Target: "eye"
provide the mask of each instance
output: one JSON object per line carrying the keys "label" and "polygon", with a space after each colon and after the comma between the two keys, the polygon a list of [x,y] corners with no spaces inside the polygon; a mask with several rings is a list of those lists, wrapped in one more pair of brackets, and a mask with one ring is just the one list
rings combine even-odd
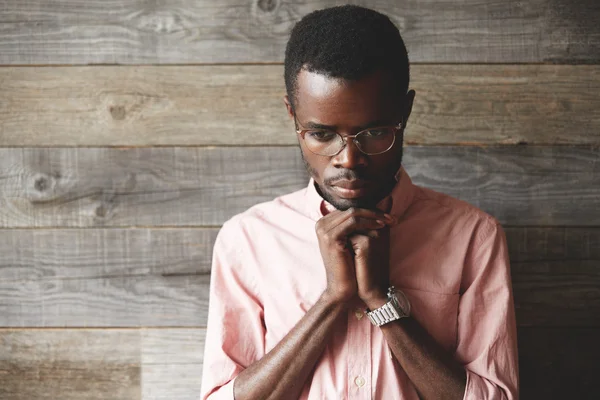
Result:
{"label": "eye", "polygon": [[306,135],[308,139],[310,139],[322,142],[327,142],[332,140],[335,139],[335,138],[337,134],[333,132],[329,131],[321,130],[317,130],[315,131],[309,131],[305,133],[305,137]]}

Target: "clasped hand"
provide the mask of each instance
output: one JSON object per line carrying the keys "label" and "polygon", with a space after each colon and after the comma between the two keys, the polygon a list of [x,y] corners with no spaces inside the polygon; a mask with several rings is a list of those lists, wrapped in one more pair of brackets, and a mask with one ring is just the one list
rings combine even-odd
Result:
{"label": "clasped hand", "polygon": [[381,211],[355,208],[351,208],[345,211],[336,210],[317,221],[316,230],[321,254],[326,269],[327,285],[326,291],[337,302],[346,303],[356,295],[368,305],[385,298],[389,282],[389,227],[395,223],[395,218]]}

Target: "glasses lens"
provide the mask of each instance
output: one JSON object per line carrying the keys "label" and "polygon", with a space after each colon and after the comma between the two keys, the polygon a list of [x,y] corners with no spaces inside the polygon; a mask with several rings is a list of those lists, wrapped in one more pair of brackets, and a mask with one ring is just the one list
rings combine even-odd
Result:
{"label": "glasses lens", "polygon": [[358,147],[366,154],[378,154],[387,151],[393,145],[395,138],[395,128],[378,128],[360,132],[355,139]]}
{"label": "glasses lens", "polygon": [[305,143],[309,150],[317,154],[322,155],[329,156],[337,154],[343,146],[344,142],[340,135],[335,132],[323,130],[305,131],[304,138]]}

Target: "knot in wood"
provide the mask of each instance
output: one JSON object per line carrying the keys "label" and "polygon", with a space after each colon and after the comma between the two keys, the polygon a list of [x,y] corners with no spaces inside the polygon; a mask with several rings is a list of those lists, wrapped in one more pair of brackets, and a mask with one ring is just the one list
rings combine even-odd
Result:
{"label": "knot in wood", "polygon": [[97,217],[101,217],[102,218],[106,216],[108,211],[106,207],[103,205],[98,206],[95,211]]}
{"label": "knot in wood", "polygon": [[45,177],[40,177],[36,179],[34,185],[35,189],[41,192],[46,190],[48,187],[49,186],[48,181]]}
{"label": "knot in wood", "polygon": [[277,5],[277,0],[258,0],[258,8],[265,12],[269,12],[269,13],[276,9]]}
{"label": "knot in wood", "polygon": [[110,105],[109,110],[113,119],[117,120],[121,120],[125,119],[126,111],[124,107],[122,106],[111,106]]}

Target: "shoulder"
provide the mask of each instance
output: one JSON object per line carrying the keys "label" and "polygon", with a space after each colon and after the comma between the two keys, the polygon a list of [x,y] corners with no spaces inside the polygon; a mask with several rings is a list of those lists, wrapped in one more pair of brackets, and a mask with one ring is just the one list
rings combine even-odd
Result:
{"label": "shoulder", "polygon": [[279,224],[284,220],[289,220],[295,217],[304,215],[304,203],[306,188],[303,189],[277,197],[272,200],[257,204],[240,213],[234,215],[223,224],[219,233],[219,237],[235,237],[238,239],[249,239],[248,234],[258,229],[263,230]]}
{"label": "shoulder", "polygon": [[487,238],[503,233],[502,227],[496,218],[474,205],[446,194],[418,186],[416,188],[415,200],[412,207],[416,208],[417,212],[431,215],[433,219],[442,219],[446,221],[455,228],[459,228],[463,235],[468,234],[471,238],[470,242],[474,245],[479,244]]}

